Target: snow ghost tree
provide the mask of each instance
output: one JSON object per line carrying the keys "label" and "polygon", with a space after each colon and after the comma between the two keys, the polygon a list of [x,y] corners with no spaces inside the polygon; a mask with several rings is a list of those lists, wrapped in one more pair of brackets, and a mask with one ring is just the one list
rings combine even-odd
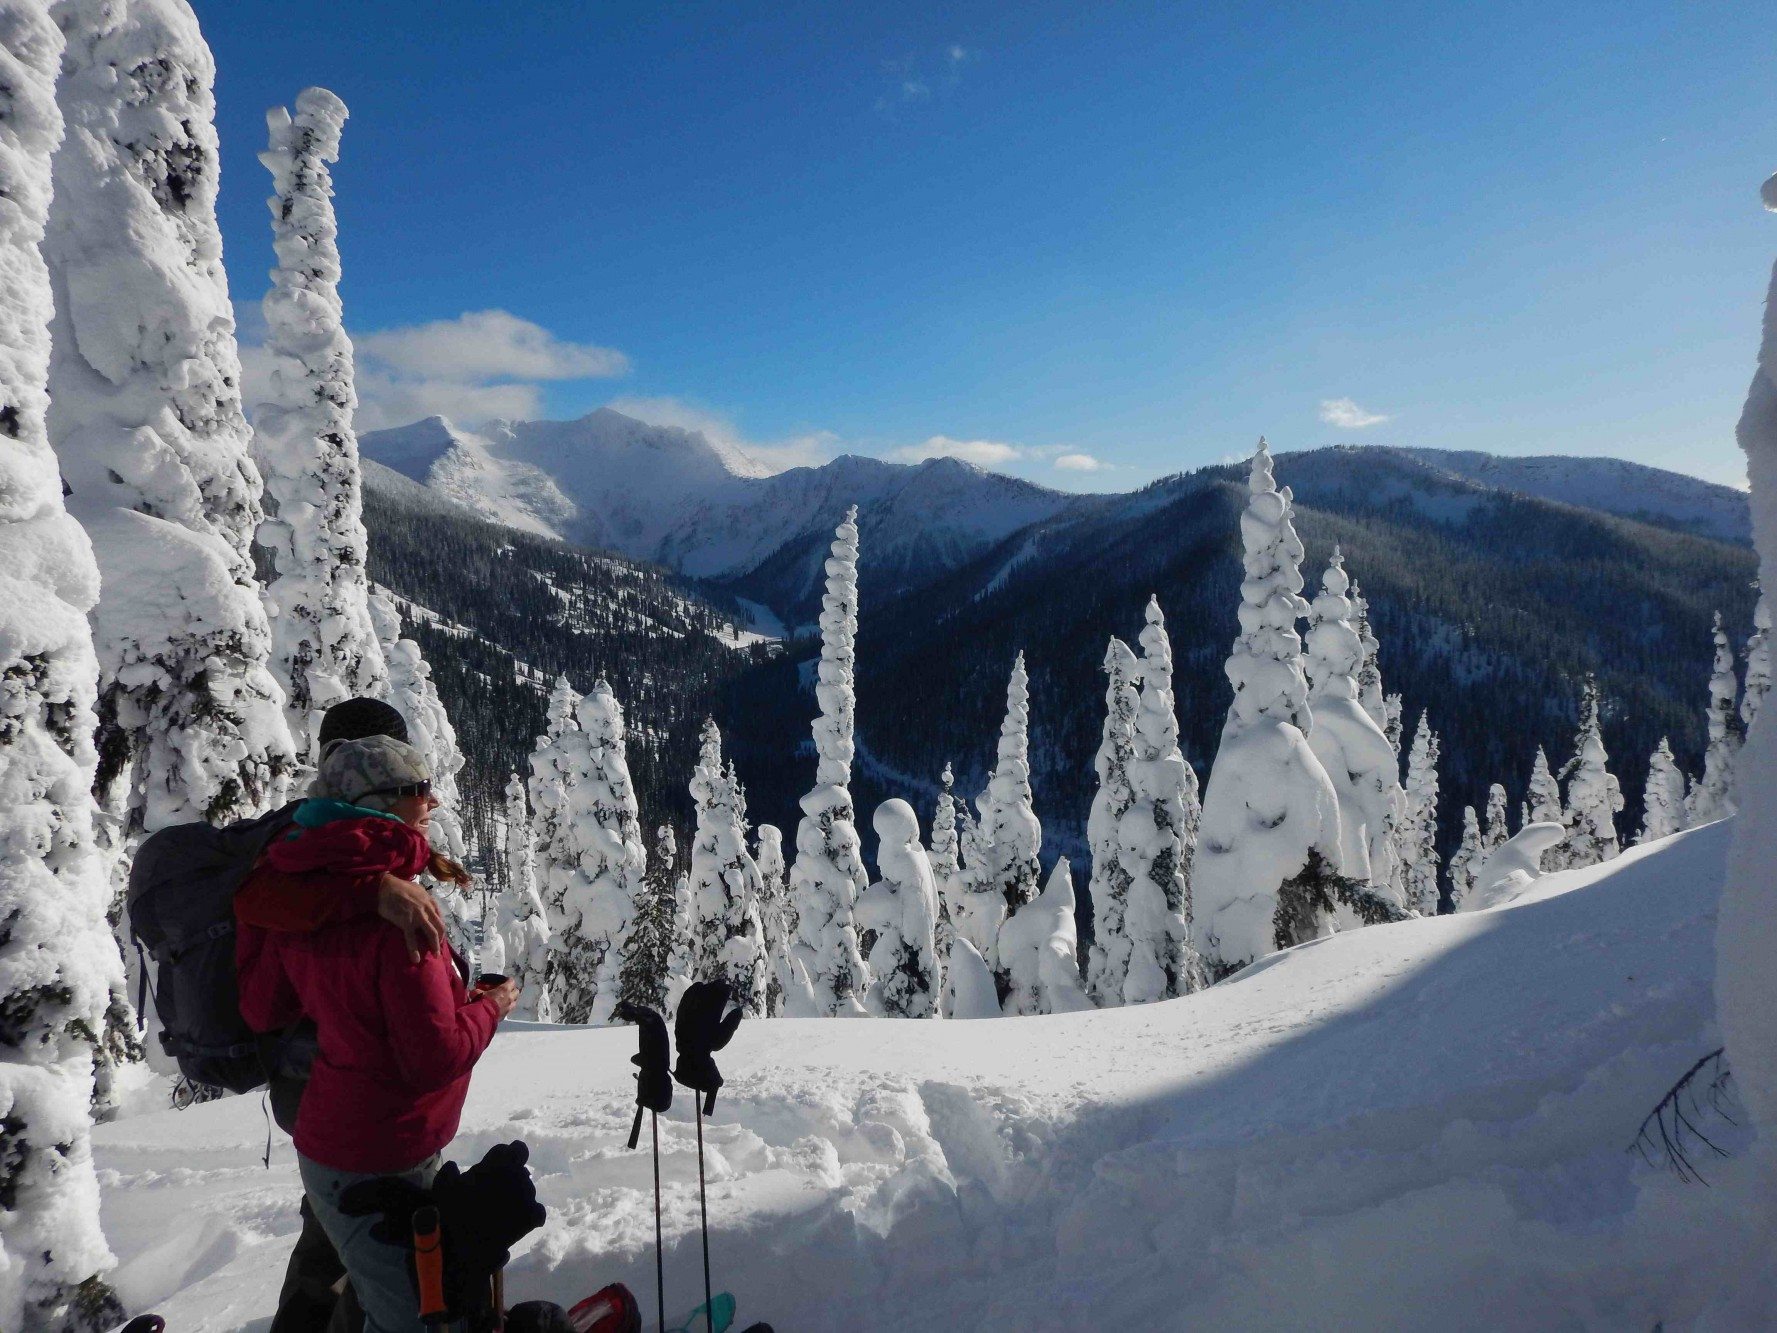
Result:
{"label": "snow ghost tree", "polygon": [[936,953],[937,891],[932,867],[922,844],[916,814],[908,802],[893,798],[879,805],[871,821],[879,839],[878,862],[880,877],[857,901],[858,926],[875,934],[868,961],[873,975],[867,1005],[871,1012],[893,1017],[929,1018],[938,1016],[941,979]]}
{"label": "snow ghost tree", "polygon": [[706,720],[702,731],[700,757],[689,784],[696,811],[696,830],[690,856],[692,980],[729,982],[732,998],[752,1016],[766,1013],[766,962],[760,909],[761,879],[757,865],[747,850],[745,817],[738,785],[732,770],[723,765],[720,732],[713,720]]}
{"label": "snow ghost tree", "polygon": [[271,367],[266,401],[252,405],[254,420],[254,455],[264,477],[267,515],[257,535],[276,572],[265,588],[273,614],[274,661],[287,692],[286,713],[298,749],[309,754],[319,712],[347,697],[382,695],[386,671],[369,612],[359,459],[353,420],[356,402],[352,345],[344,330],[338,285],[341,271],[329,163],[337,160],[346,107],[335,94],[319,87],[300,93],[294,115],[280,106],[267,112],[270,146],[259,158],[274,178],[270,206],[277,263],[263,306]]}
{"label": "snow ghost tree", "polygon": [[1407,811],[1402,826],[1401,846],[1403,886],[1408,905],[1424,916],[1436,916],[1439,906],[1439,860],[1436,847],[1439,792],[1438,764],[1441,744],[1429,725],[1428,714],[1422,711],[1409,755],[1406,789]]}
{"label": "snow ghost tree", "polygon": [[1140,689],[1133,731],[1133,754],[1129,769],[1134,804],[1123,820],[1123,861],[1130,875],[1123,926],[1131,946],[1122,998],[1124,1003],[1143,1003],[1183,995],[1204,985],[1203,967],[1191,940],[1191,876],[1200,818],[1197,778],[1182,754],[1173,688],[1173,662],[1170,643],[1158,599],[1151,596],[1141,637]]}
{"label": "snow ghost tree", "polygon": [[630,931],[619,979],[619,1000],[654,1009],[663,1014],[667,1013],[673,988],[673,966],[678,945],[675,891],[676,871],[676,838],[670,825],[661,825],[656,831],[656,855],[643,885]]}
{"label": "snow ghost tree", "polygon": [[968,942],[983,962],[991,968],[1000,927],[1007,914],[1006,904],[996,885],[983,873],[987,860],[984,831],[971,813],[966,801],[956,807],[959,871],[956,895],[949,901],[949,910],[957,938]]}
{"label": "snow ghost tree", "polygon": [[929,859],[933,872],[938,901],[938,912],[935,928],[935,947],[941,972],[947,971],[955,930],[953,922],[953,904],[960,902],[965,889],[961,859],[953,771],[947,762],[941,777],[941,787],[933,821]]}
{"label": "snow ghost tree", "polygon": [[1685,827],[1686,779],[1676,763],[1667,738],[1663,738],[1651,758],[1644,796],[1644,812],[1642,828],[1636,840],[1639,845],[1672,835]]}
{"label": "snow ghost tree", "polygon": [[1036,897],[1042,834],[1034,809],[1029,758],[1029,707],[1028,678],[1022,653],[1017,654],[1008,683],[1006,715],[1001,728],[996,761],[986,788],[977,799],[983,859],[977,889],[997,891],[1009,914]]}
{"label": "snow ghost tree", "polygon": [[1463,831],[1459,847],[1450,859],[1448,871],[1452,912],[1465,911],[1473,888],[1476,868],[1485,858],[1487,851],[1479,821],[1473,806],[1464,806]]}
{"label": "snow ghost tree", "polygon": [[1490,852],[1508,841],[1511,835],[1508,825],[1508,795],[1503,785],[1495,783],[1490,786],[1482,837],[1483,848]]}
{"label": "snow ghost tree", "polygon": [[[418,643],[401,635],[402,619],[393,597],[379,588],[370,594],[368,606],[387,668],[387,701],[406,719],[410,742],[425,758],[432,776],[432,791],[441,804],[433,813],[428,836],[435,851],[459,863],[467,858],[467,848],[463,832],[457,776],[465,764],[451,724]],[[471,915],[466,891],[446,882],[429,884],[439,902],[452,937],[451,944],[467,957],[473,949],[467,924]]]}
{"label": "snow ghost tree", "polygon": [[1380,725],[1359,700],[1358,677],[1365,665],[1364,640],[1351,624],[1353,612],[1341,552],[1336,545],[1319,593],[1310,609],[1305,662],[1313,724],[1308,743],[1331,781],[1338,800],[1343,874],[1360,881],[1398,907],[1406,904],[1400,887],[1396,829],[1404,813],[1405,798],[1399,781],[1398,754]]}
{"label": "snow ghost tree", "polygon": [[184,0],[56,0],[50,11],[68,40],[57,93],[69,131],[54,159],[54,192],[45,247],[55,293],[48,425],[75,514],[92,539],[103,591],[92,616],[99,666],[97,793],[127,846],[143,833],[196,819],[223,823],[260,813],[282,802],[296,760],[279,687],[270,671],[271,635],[253,565],[251,543],[261,520],[261,478],[249,455],[249,432],[240,401],[241,370],[216,218],[218,142],[214,126],[213,59]]}
{"label": "snow ghost tree", "polygon": [[[1389,710],[1379,666],[1379,642],[1372,631],[1367,600],[1361,593],[1357,579],[1351,579],[1349,591],[1354,627],[1362,648],[1361,664],[1355,680],[1358,701],[1366,713],[1386,735],[1389,729]],[[1391,738],[1398,751],[1398,727],[1397,735]]]}
{"label": "snow ghost tree", "polygon": [[1734,763],[1739,743],[1735,728],[1738,687],[1733,651],[1718,611],[1713,624],[1714,661],[1709,690],[1710,696],[1707,717],[1708,740],[1702,777],[1690,795],[1687,810],[1688,824],[1699,825],[1728,817],[1736,811],[1733,797]]}
{"label": "snow ghost tree", "polygon": [[0,1016],[0,1320],[3,1328],[103,1329],[120,1321],[125,1313],[100,1276],[114,1264],[100,1229],[99,1194],[88,1135],[110,998],[124,989],[121,961],[105,917],[112,897],[95,836],[92,788],[98,759],[93,744],[98,666],[87,616],[99,597],[99,575],[87,537],[64,509],[61,476],[45,430],[52,289],[40,249],[50,202],[51,158],[63,131],[53,92],[63,39],[40,3],[0,1],[0,241]]}
{"label": "snow ghost tree", "polygon": [[505,854],[507,881],[495,904],[495,921],[502,957],[498,966],[491,959],[484,944],[482,969],[506,974],[521,987],[516,1017],[553,1022],[554,1011],[548,995],[547,966],[550,939],[547,917],[537,890],[532,829],[522,780],[513,772],[505,790]]}
{"label": "snow ghost tree", "polygon": [[1041,895],[1008,918],[1000,933],[1000,964],[1007,980],[1002,1005],[1005,1014],[1050,1014],[1092,1009],[1092,1004],[1082,984],[1078,967],[1074,893],[1068,859],[1060,857]]}
{"label": "snow ghost tree", "polygon": [[[1771,866],[1777,863],[1777,730],[1768,718],[1752,730],[1740,759],[1739,818],[1735,825],[1717,932],[1717,1006],[1737,1091],[1760,1134],[1753,1156],[1765,1199],[1772,1197],[1777,1158],[1770,1145],[1777,1132],[1777,967],[1777,896],[1771,892]],[[1777,272],[1775,268],[1765,308],[1763,343],[1736,434],[1747,460],[1755,541],[1767,582],[1777,565]],[[1765,207],[1777,212],[1777,176],[1764,183]]]}
{"label": "snow ghost tree", "polygon": [[1761,591],[1754,613],[1755,630],[1747,642],[1745,650],[1745,678],[1741,704],[1743,732],[1749,734],[1764,698],[1771,690],[1773,679],[1772,648],[1772,617],[1766,595]]}
{"label": "snow ghost tree", "polygon": [[1615,814],[1624,808],[1618,781],[1608,770],[1608,758],[1601,735],[1600,694],[1595,678],[1588,676],[1583,689],[1580,724],[1575,739],[1575,753],[1560,775],[1569,783],[1563,821],[1569,833],[1559,848],[1562,868],[1590,866],[1615,858],[1621,850],[1614,822]]}
{"label": "snow ghost tree", "polygon": [[[1521,826],[1533,823],[1562,823],[1563,815],[1559,786],[1551,770],[1543,747],[1539,746],[1533,764],[1533,771],[1528,785],[1526,799],[1521,808]],[[1550,853],[1545,866],[1547,870],[1558,869],[1559,848]]]}
{"label": "snow ghost tree", "polygon": [[1088,820],[1087,835],[1093,861],[1089,889],[1093,910],[1094,937],[1088,956],[1088,984],[1099,1005],[1112,1006],[1123,1004],[1123,987],[1128,975],[1131,944],[1125,920],[1131,874],[1123,862],[1122,823],[1136,802],[1129,769],[1134,758],[1134,729],[1139,697],[1135,683],[1140,669],[1133,652],[1120,639],[1112,637],[1102,667],[1107,676],[1106,711],[1100,746],[1094,762],[1098,783]]}
{"label": "snow ghost tree", "polygon": [[781,831],[775,825],[761,824],[755,829],[753,856],[760,878],[759,901],[760,921],[763,933],[766,987],[765,1013],[769,1016],[783,1015],[786,995],[796,984],[791,953],[794,927],[788,895],[787,866],[783,851]]}
{"label": "snow ghost tree", "polygon": [[1300,595],[1302,546],[1293,526],[1291,494],[1274,486],[1269,449],[1262,439],[1252,462],[1248,504],[1240,520],[1245,560],[1239,634],[1225,668],[1235,693],[1208,783],[1194,870],[1195,911],[1205,963],[1217,977],[1271,951],[1323,933],[1329,915],[1318,906],[1324,881],[1341,870],[1338,798],[1331,781],[1307,740],[1312,724],[1295,620],[1308,610]]}
{"label": "snow ghost tree", "polygon": [[837,529],[825,567],[826,583],[820,618],[822,645],[815,687],[820,710],[813,727],[817,764],[815,787],[802,798],[795,859],[790,875],[790,894],[797,920],[795,955],[806,973],[821,1013],[862,1013],[862,995],[868,984],[853,917],[856,896],[867,885],[849,786],[854,749],[854,680],[858,606],[857,593],[858,532],[854,505]]}
{"label": "snow ghost tree", "polygon": [[[606,1024],[617,1002],[624,947],[645,869],[635,797],[627,766],[623,713],[609,687],[602,679],[581,699],[563,681],[559,682],[550,704],[550,727],[532,758],[531,793],[541,894],[551,927],[547,982],[559,1022]],[[571,700],[572,716],[562,716]]]}

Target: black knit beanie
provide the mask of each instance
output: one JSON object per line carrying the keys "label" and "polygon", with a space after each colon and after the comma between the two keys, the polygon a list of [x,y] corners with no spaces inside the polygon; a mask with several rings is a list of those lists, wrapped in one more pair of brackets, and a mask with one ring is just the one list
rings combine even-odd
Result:
{"label": "black knit beanie", "polygon": [[318,746],[324,746],[333,741],[362,739],[374,736],[387,736],[405,742],[409,739],[407,722],[399,711],[384,701],[366,697],[355,697],[328,708],[323,715],[318,737]]}

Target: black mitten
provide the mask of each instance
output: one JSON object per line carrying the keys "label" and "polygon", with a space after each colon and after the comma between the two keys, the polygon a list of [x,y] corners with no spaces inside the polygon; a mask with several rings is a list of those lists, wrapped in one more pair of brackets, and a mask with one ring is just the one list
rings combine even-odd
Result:
{"label": "black mitten", "polygon": [[[481,1161],[462,1173],[453,1162],[442,1167],[432,1187],[446,1239],[448,1264],[464,1274],[465,1283],[479,1283],[484,1290],[490,1276],[507,1263],[511,1245],[546,1222],[546,1209],[537,1200],[534,1182],[527,1168],[528,1148],[521,1140],[493,1146]],[[447,1290],[455,1289],[447,1269]]]}
{"label": "black mitten", "polygon": [[617,1019],[634,1023],[639,1031],[639,1051],[630,1061],[637,1066],[637,1109],[627,1147],[634,1149],[639,1139],[642,1109],[659,1113],[669,1110],[672,1102],[672,1082],[669,1070],[671,1051],[664,1018],[652,1008],[625,1001],[617,1006],[612,1015]]}
{"label": "black mitten", "polygon": [[730,988],[726,980],[693,983],[684,993],[675,1020],[678,1060],[673,1073],[678,1082],[705,1094],[703,1112],[707,1115],[713,1111],[716,1094],[724,1081],[711,1055],[725,1047],[732,1038],[742,1018],[742,1010],[737,1006],[729,1013]]}

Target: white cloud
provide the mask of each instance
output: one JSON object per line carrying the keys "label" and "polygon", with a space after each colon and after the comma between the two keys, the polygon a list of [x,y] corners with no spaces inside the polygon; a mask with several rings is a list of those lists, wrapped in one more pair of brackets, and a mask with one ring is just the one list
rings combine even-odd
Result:
{"label": "white cloud", "polygon": [[737,459],[756,463],[758,475],[776,474],[798,466],[817,466],[833,458],[840,437],[829,431],[816,431],[775,440],[758,441],[745,438],[732,420],[722,414],[670,397],[619,397],[606,405],[613,410],[654,425],[669,426],[700,433],[720,450]]}
{"label": "white cloud", "polygon": [[1384,423],[1391,419],[1389,415],[1370,412],[1360,406],[1350,397],[1322,400],[1319,406],[1319,418],[1322,422],[1341,429],[1360,429]]}
{"label": "white cloud", "polygon": [[1083,453],[1073,452],[1060,455],[1054,459],[1054,467],[1061,470],[1080,472],[1094,472],[1104,470],[1110,465],[1091,455]]}
{"label": "white cloud", "polygon": [[963,441],[940,435],[935,435],[920,444],[903,446],[890,450],[887,456],[897,461],[918,462],[936,458],[956,458],[985,468],[1013,462],[1025,456],[1025,451],[1018,446],[1002,442],[983,440]]}
{"label": "white cloud", "polygon": [[353,339],[359,356],[378,362],[395,372],[417,378],[473,382],[500,380],[573,380],[621,376],[629,371],[628,357],[614,349],[562,340],[540,325],[498,309],[466,312],[456,318],[357,335]]}

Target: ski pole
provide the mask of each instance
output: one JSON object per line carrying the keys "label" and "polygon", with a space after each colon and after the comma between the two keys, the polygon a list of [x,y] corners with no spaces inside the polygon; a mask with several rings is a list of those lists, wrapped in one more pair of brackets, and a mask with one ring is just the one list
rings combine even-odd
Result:
{"label": "ski pole", "polygon": [[438,1326],[449,1322],[443,1289],[443,1260],[439,1213],[436,1207],[428,1205],[415,1210],[412,1219],[416,1276],[418,1280],[420,1321],[425,1325]]}
{"label": "ski pole", "polygon": [[657,1292],[657,1307],[660,1331],[664,1333],[664,1283],[661,1184],[657,1113],[651,1112],[652,1129],[656,1244]]}
{"label": "ski pole", "polygon": [[702,1235],[703,1274],[706,1299],[705,1303],[706,1327],[709,1333],[714,1333],[713,1316],[714,1318],[707,1223],[707,1204],[705,1180],[703,1133],[703,1109],[701,1099],[693,1097],[696,1116],[700,1202],[700,1228]]}

